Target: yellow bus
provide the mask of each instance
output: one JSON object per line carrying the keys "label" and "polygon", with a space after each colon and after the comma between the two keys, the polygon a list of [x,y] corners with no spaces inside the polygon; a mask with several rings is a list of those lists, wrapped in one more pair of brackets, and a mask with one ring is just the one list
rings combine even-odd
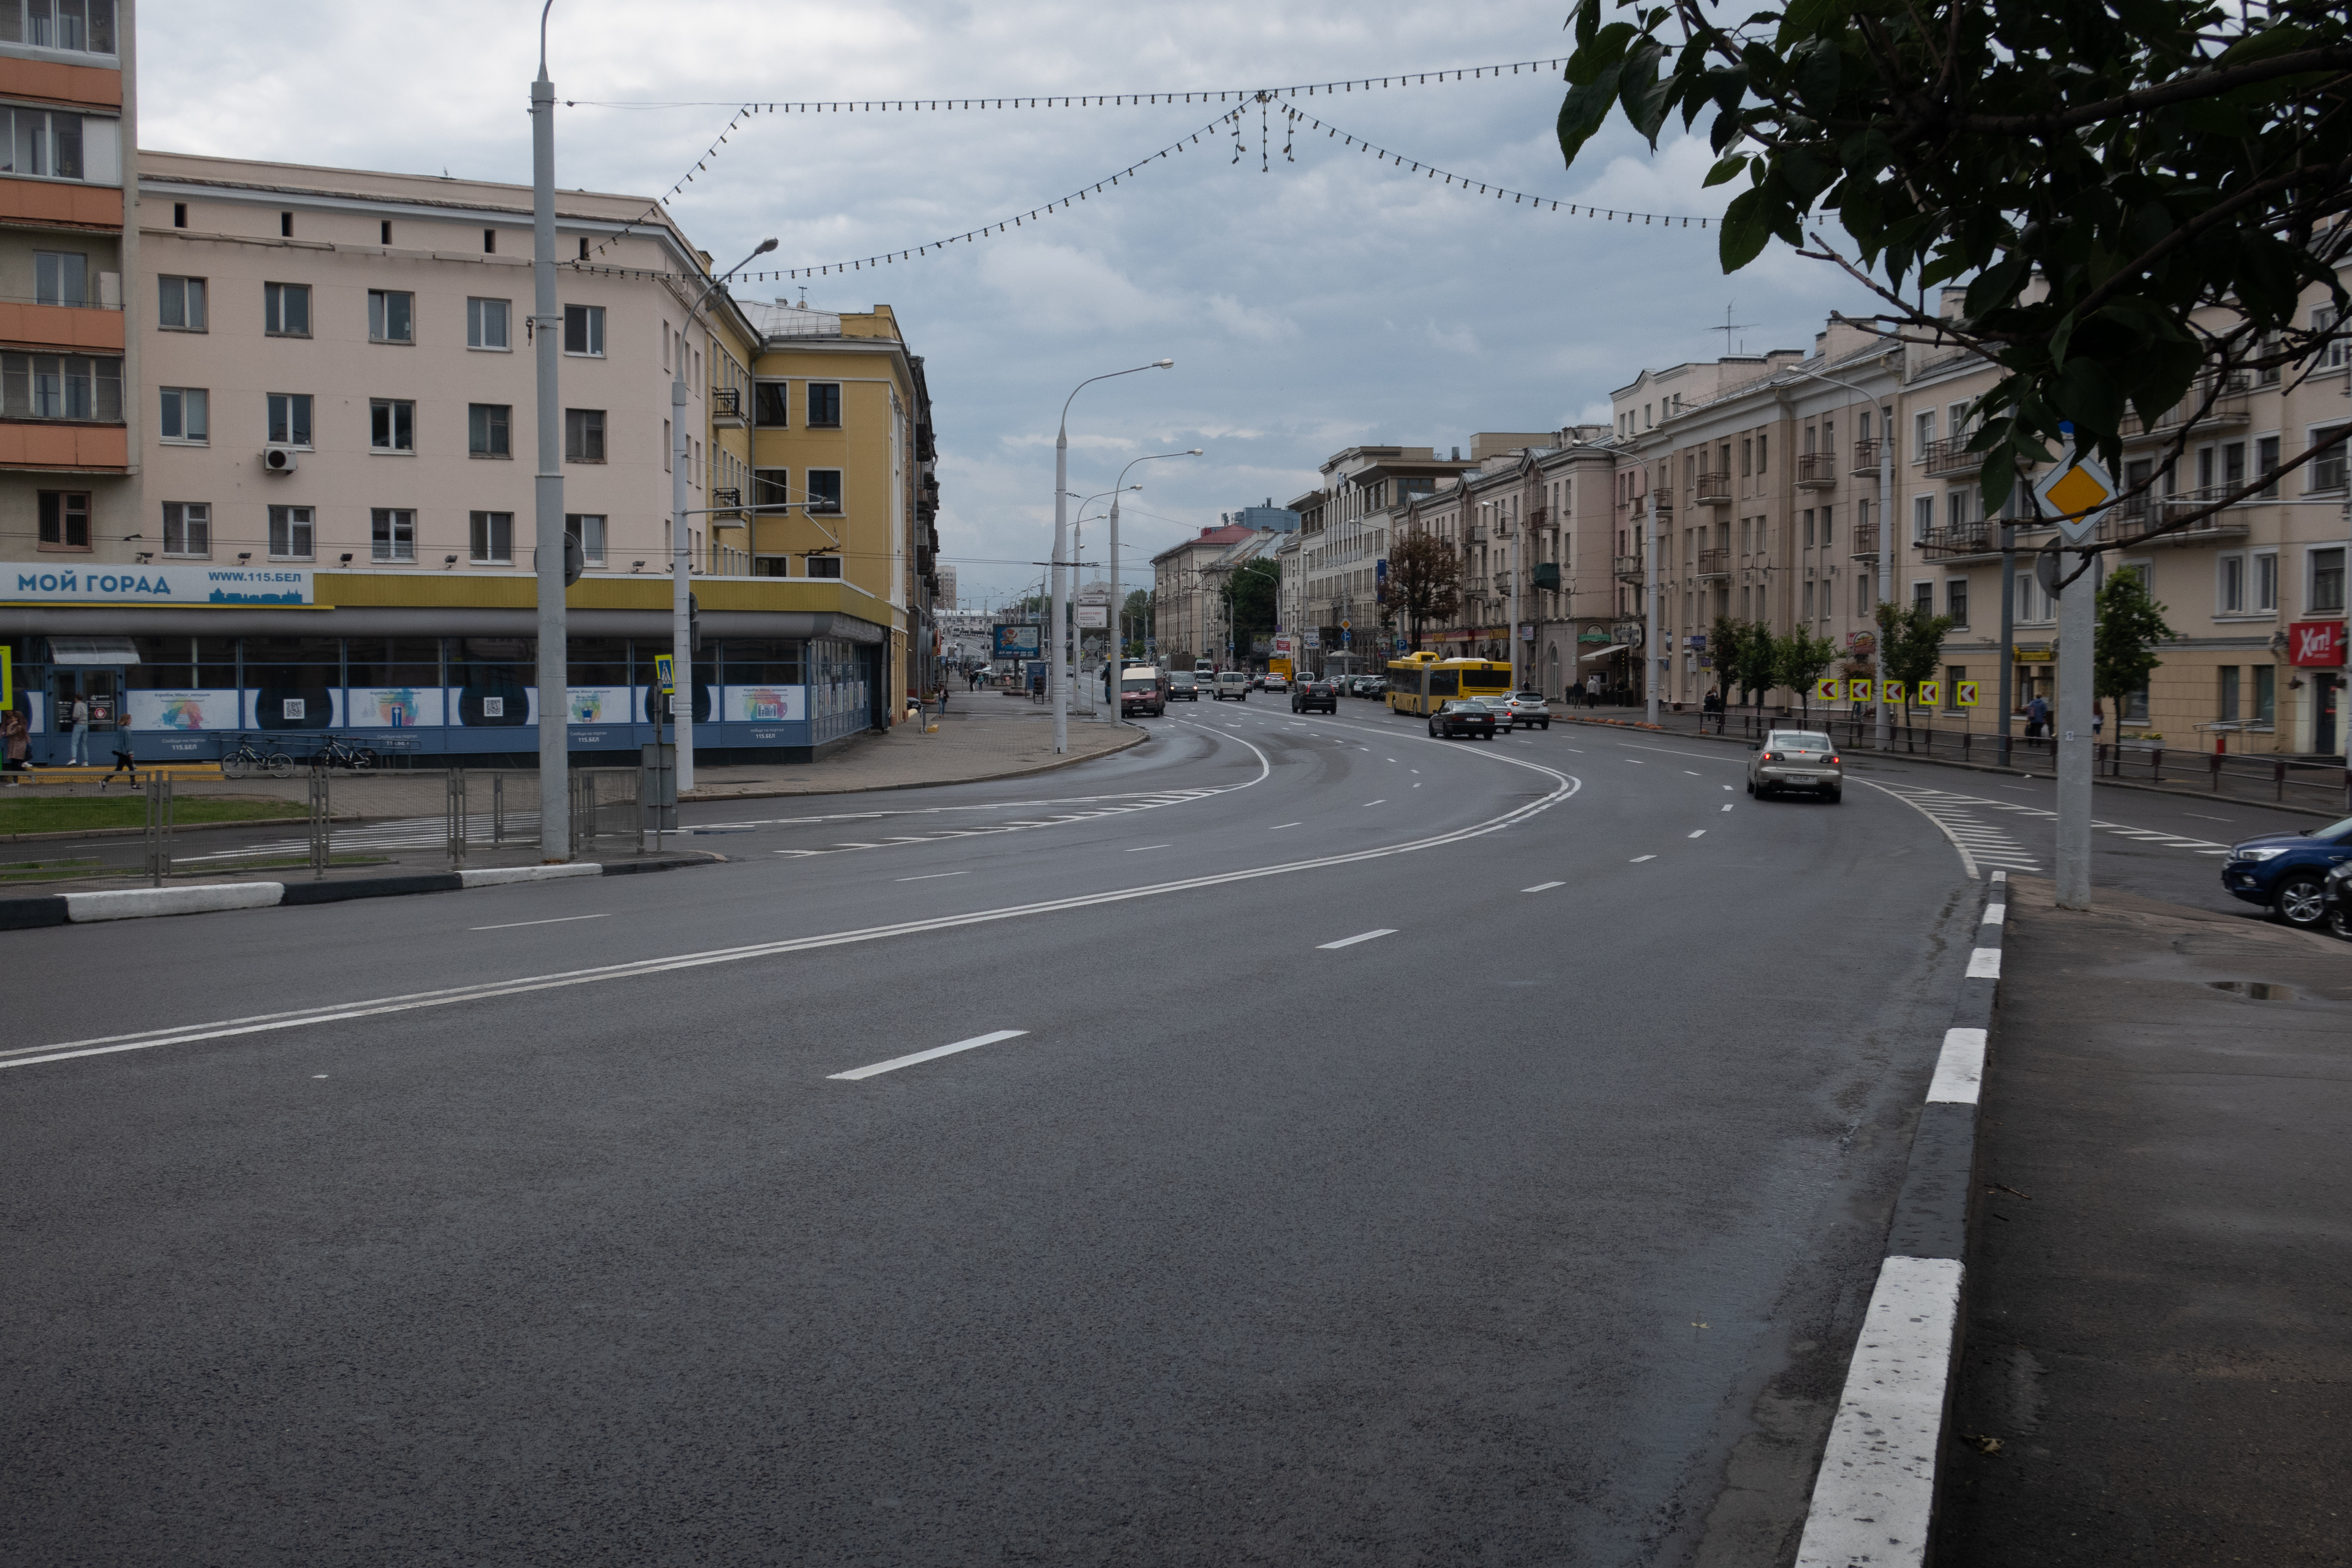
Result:
{"label": "yellow bus", "polygon": [[1397,713],[1425,715],[1436,711],[1445,701],[1464,697],[1497,697],[1508,695],[1512,689],[1511,666],[1507,662],[1465,658],[1443,659],[1423,652],[1390,663],[1388,705]]}

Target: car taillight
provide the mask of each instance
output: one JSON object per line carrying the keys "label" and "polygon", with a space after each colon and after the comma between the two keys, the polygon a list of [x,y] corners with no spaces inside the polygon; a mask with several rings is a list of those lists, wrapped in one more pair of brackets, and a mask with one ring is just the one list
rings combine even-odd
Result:
{"label": "car taillight", "polygon": [[1785,760],[1781,753],[1767,752],[1762,754],[1761,760],[1768,763],[1780,762]]}
{"label": "car taillight", "polygon": [[1829,765],[1834,766],[1841,765],[1841,758],[1835,755],[1832,755],[1827,760]]}

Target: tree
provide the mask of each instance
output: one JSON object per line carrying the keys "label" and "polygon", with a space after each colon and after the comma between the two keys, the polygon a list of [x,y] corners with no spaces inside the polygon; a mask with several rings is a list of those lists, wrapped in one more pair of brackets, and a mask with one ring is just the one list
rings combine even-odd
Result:
{"label": "tree", "polygon": [[1126,595],[1121,612],[1121,629],[1119,640],[1121,648],[1139,656],[1143,653],[1144,640],[1150,632],[1154,604],[1152,593],[1136,588]]}
{"label": "tree", "polygon": [[1393,538],[1389,550],[1389,598],[1391,608],[1408,622],[1411,651],[1420,652],[1423,626],[1428,623],[1449,623],[1460,611],[1461,563],[1451,543],[1426,532],[1413,531]]}
{"label": "tree", "polygon": [[[2059,5],[1979,0],[1798,0],[1761,12],[1668,0],[1604,26],[1604,0],[1580,0],[1558,137],[1570,164],[1616,107],[1654,146],[1669,116],[1713,115],[1711,184],[1745,178],[1721,222],[1719,256],[1726,273],[1748,266],[1774,236],[1863,282],[1882,307],[1865,323],[1905,342],[1955,345],[2005,373],[1976,406],[1985,511],[1998,509],[2019,466],[2047,460],[2063,419],[2120,474],[2120,432],[2127,403],[2149,424],[2189,394],[2210,403],[2236,371],[2310,364],[2327,343],[2352,334],[2352,304],[2336,269],[2352,253],[2351,16],[2339,0],[2282,0],[2243,7],[2200,0],[2080,0]],[[2152,509],[2156,528],[2101,547],[2118,548],[2197,521],[2276,482],[2265,473],[2197,508]],[[2306,320],[2299,300],[2311,286],[2326,287],[2336,309],[2325,325]],[[1947,318],[1931,289],[1964,280],[1965,300]],[[2190,438],[2186,421],[2151,471],[2163,475]],[[1850,257],[1812,225],[1832,217],[1853,243]]]}
{"label": "tree", "polygon": [[2153,600],[2137,568],[2119,568],[2100,588],[2096,596],[2097,618],[2094,653],[2095,700],[2112,700],[2116,721],[2113,737],[2120,742],[2126,700],[2145,688],[2153,670],[2161,663],[2153,645],[2179,636],[2163,618],[2166,607]]}
{"label": "tree", "polygon": [[1778,683],[1778,652],[1775,639],[1768,624],[1759,621],[1745,624],[1739,644],[1739,681],[1753,703],[1760,707],[1764,695]]}
{"label": "tree", "polygon": [[1786,637],[1775,639],[1776,681],[1798,692],[1806,720],[1810,723],[1810,694],[1813,685],[1840,653],[1837,645],[1829,639],[1814,637],[1801,626]]}
{"label": "tree", "polygon": [[1734,699],[1733,683],[1741,662],[1742,647],[1748,633],[1747,625],[1727,615],[1718,615],[1714,620],[1708,633],[1707,651],[1716,675],[1718,694],[1724,712],[1718,716],[1718,732],[1722,731]]}
{"label": "tree", "polygon": [[1941,644],[1956,622],[1950,616],[1935,615],[1924,605],[1881,601],[1874,609],[1878,630],[1878,664],[1882,679],[1901,683],[1905,693],[1902,700],[1906,746],[1912,745],[1911,699],[1920,681],[1934,679],[1940,666]]}
{"label": "tree", "polygon": [[1247,661],[1258,636],[1271,636],[1276,626],[1279,569],[1274,562],[1254,559],[1240,565],[1228,574],[1221,589],[1237,660]]}

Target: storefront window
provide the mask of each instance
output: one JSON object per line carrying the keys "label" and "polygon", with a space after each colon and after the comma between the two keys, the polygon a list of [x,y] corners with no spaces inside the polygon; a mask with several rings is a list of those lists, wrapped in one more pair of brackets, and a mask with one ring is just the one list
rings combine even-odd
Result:
{"label": "storefront window", "polygon": [[568,719],[572,724],[616,725],[635,722],[629,644],[625,638],[572,638],[568,641]]}
{"label": "storefront window", "polygon": [[332,637],[245,638],[243,673],[245,701],[243,726],[263,731],[320,731],[342,724],[341,711],[341,639]]}
{"label": "storefront window", "polygon": [[440,639],[432,637],[355,637],[347,640],[346,724],[353,727],[395,729],[440,725],[446,722]]}

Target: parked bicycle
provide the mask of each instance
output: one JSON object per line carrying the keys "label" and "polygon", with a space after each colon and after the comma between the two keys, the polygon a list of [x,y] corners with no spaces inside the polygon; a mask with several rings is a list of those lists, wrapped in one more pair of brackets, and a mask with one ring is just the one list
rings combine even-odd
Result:
{"label": "parked bicycle", "polygon": [[238,735],[236,749],[223,752],[220,763],[224,778],[240,779],[254,773],[265,773],[274,777],[284,778],[292,776],[297,763],[289,754],[280,752],[265,752],[255,746],[251,736]]}
{"label": "parked bicycle", "polygon": [[357,773],[374,769],[379,763],[378,753],[372,749],[353,746],[329,733],[320,737],[317,748],[308,759],[310,767],[329,769],[341,767]]}

